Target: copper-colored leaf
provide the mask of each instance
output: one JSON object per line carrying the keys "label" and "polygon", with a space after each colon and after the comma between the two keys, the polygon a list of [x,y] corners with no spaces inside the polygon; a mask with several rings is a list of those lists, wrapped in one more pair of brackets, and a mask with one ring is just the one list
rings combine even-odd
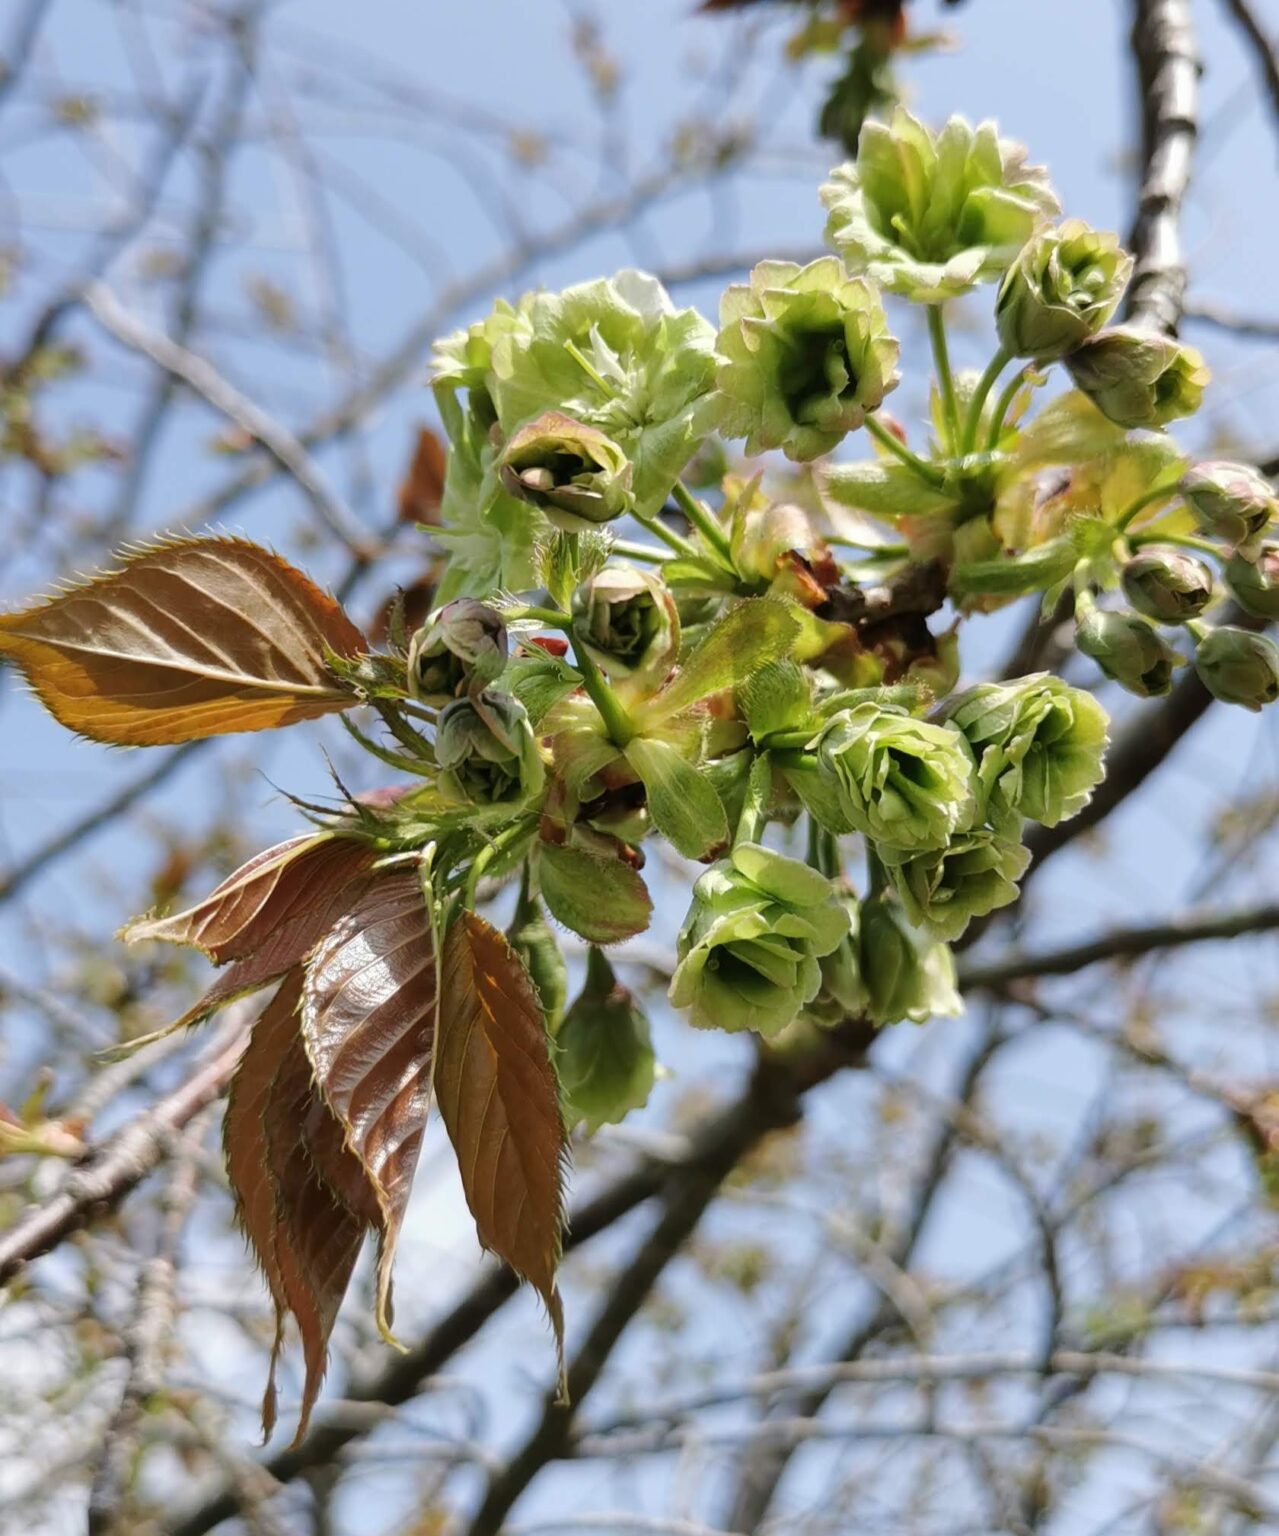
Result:
{"label": "copper-colored leaf", "polygon": [[525,969],[501,933],[474,912],[462,911],[451,927],[443,950],[435,1070],[435,1097],[458,1158],[464,1190],[482,1242],[532,1283],[546,1304],[559,1343],[562,1339],[562,1311],[555,1278],[562,1238],[565,1137],[543,1015]]}
{"label": "copper-colored leaf", "polygon": [[302,1340],[306,1374],[297,1439],[304,1433],[326,1368],[328,1341],[370,1219],[359,1160],[345,1147],[343,1131],[315,1084],[298,1023],[303,973],[292,971],[253,1027],[250,1041],[232,1080],[224,1124],[228,1176],[236,1199],[238,1218],[263,1270],[276,1308],[276,1336],[262,1411],[264,1436],[269,1437],[275,1421],[275,1371],[286,1313],[296,1316]]}
{"label": "copper-colored leaf", "polygon": [[119,569],[63,591],[36,607],[0,617],[0,653],[13,658],[50,712],[65,726],[93,739],[118,745],[154,745],[281,726],[349,707],[355,700],[327,667],[326,652],[352,657],[366,649],[365,639],[334,600],[278,555],[242,539],[213,538],[170,541],[130,556]]}
{"label": "copper-colored leaf", "polygon": [[447,465],[445,449],[438,436],[428,428],[422,427],[419,433],[409,471],[400,489],[398,506],[400,519],[407,523],[438,524]]}
{"label": "copper-colored leaf", "polygon": [[195,906],[164,918],[138,920],[126,926],[121,935],[129,943],[152,939],[197,947],[218,965],[233,962],[179,1024],[192,1024],[233,999],[278,979],[312,952],[341,916],[349,911],[371,879],[375,852],[364,844],[328,833],[318,833],[293,838],[257,854]]}
{"label": "copper-colored leaf", "polygon": [[335,925],[308,965],[302,1012],[303,1038],[326,1102],[344,1128],[347,1144],[358,1158],[375,1196],[375,1221],[379,1231],[378,1326],[386,1334],[390,1326],[390,1269],[418,1157],[429,1105],[438,990],[434,921],[417,871],[391,871],[378,877]]}

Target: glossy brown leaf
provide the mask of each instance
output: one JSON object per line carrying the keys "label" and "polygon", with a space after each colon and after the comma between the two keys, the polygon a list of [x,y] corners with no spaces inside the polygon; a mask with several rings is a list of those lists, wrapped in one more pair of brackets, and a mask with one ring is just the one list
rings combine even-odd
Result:
{"label": "glossy brown leaf", "polygon": [[458,1158],[464,1191],[482,1242],[528,1280],[543,1298],[562,1349],[563,1321],[555,1274],[561,1249],[565,1137],[542,1012],[526,970],[501,933],[474,912],[462,911],[451,927],[443,949],[434,1087],[439,1108]]}
{"label": "glossy brown leaf", "polygon": [[308,965],[302,1011],[303,1038],[327,1104],[344,1128],[347,1144],[358,1158],[374,1195],[374,1219],[379,1231],[378,1326],[389,1334],[391,1264],[415,1170],[429,1107],[438,992],[437,961],[433,920],[418,871],[389,871],[379,876],[335,925]]}
{"label": "glossy brown leaf", "polygon": [[303,983],[301,970],[292,972],[254,1025],[250,1041],[232,1080],[224,1124],[227,1168],[240,1222],[264,1273],[276,1308],[276,1336],[262,1409],[264,1438],[270,1438],[276,1411],[275,1369],[283,1338],[283,1317],[291,1312],[298,1322],[305,1358],[305,1381],[297,1439],[304,1433],[324,1375],[328,1341],[370,1219],[366,1182],[359,1161],[345,1146],[343,1130],[318,1091],[301,1035],[299,1017]]}
{"label": "glossy brown leaf", "polygon": [[423,426],[419,433],[409,471],[400,488],[398,506],[400,519],[407,523],[438,524],[447,465],[445,449],[438,435]]}
{"label": "glossy brown leaf", "polygon": [[367,845],[325,832],[291,838],[256,855],[195,906],[164,918],[138,920],[126,926],[121,935],[129,943],[152,939],[200,948],[217,965],[233,962],[180,1023],[194,1023],[234,998],[273,982],[307,957],[353,905],[370,882],[375,854]]}
{"label": "glossy brown leaf", "polygon": [[169,541],[129,556],[119,569],[62,591],[43,604],[0,617],[0,655],[11,656],[55,719],[86,737],[118,745],[154,745],[281,726],[349,707],[355,700],[327,667],[326,652],[352,657],[367,649],[364,638],[335,600],[277,555],[242,539],[212,538]]}

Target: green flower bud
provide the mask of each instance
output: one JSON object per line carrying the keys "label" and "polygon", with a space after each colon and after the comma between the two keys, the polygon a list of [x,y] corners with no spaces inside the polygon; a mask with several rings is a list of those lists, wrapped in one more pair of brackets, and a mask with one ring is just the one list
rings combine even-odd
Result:
{"label": "green flower bud", "polygon": [[1279,619],[1279,543],[1262,544],[1254,561],[1238,553],[1228,562],[1225,574],[1230,590],[1242,608],[1249,614],[1266,619]]}
{"label": "green flower bud", "polygon": [[802,268],[792,262],[764,261],[753,269],[749,284],[729,286],[723,297],[717,347],[720,358],[718,381],[722,405],[721,430],[730,436],[745,437],[749,455],[780,447],[791,460],[808,461],[831,451],[847,433],[857,428],[897,383],[898,343],[889,333],[883,307],[875,290],[865,280],[847,277],[837,257],[824,257]]}
{"label": "green flower bud", "polygon": [[439,787],[449,798],[471,806],[509,811],[541,792],[544,779],[543,763],[524,706],[510,695],[484,691],[469,698],[455,700],[442,711],[437,726],[435,748],[440,773]]}
{"label": "green flower bud", "polygon": [[409,690],[413,697],[429,704],[441,704],[492,683],[504,670],[508,656],[508,639],[505,625],[497,611],[473,599],[463,597],[443,606],[412,637],[408,654],[407,677]]}
{"label": "green flower bud", "polygon": [[1105,675],[1132,693],[1145,697],[1166,695],[1171,689],[1174,668],[1184,665],[1184,659],[1170,646],[1147,620],[1133,613],[1103,611],[1090,602],[1077,615],[1075,642],[1078,649],[1093,659]]}
{"label": "green flower bud", "polygon": [[1106,712],[1091,694],[1047,673],[1031,674],[1010,683],[977,685],[951,702],[947,717],[966,737],[976,757],[988,814],[997,824],[1026,818],[1052,827],[1081,810],[1102,778],[1108,721]]}
{"label": "green flower bud", "polygon": [[1231,626],[1221,626],[1210,631],[1198,644],[1195,653],[1195,664],[1199,677],[1212,695],[1221,702],[1240,705],[1255,712],[1279,698],[1279,647],[1269,637]]}
{"label": "green flower bud", "polygon": [[766,1036],[777,1034],[816,996],[821,984],[820,959],[835,949],[848,927],[849,917],[826,878],[808,866],[753,843],[741,843],[700,877],[694,888],[694,899],[678,939],[679,962],[671,981],[670,998],[674,1006],[688,1009],[693,1026],[734,1031],[749,1029]]}
{"label": "green flower bud", "polygon": [[1204,561],[1176,549],[1145,548],[1125,564],[1121,573],[1123,591],[1133,608],[1143,615],[1164,624],[1178,625],[1197,617],[1213,600],[1213,573]]}
{"label": "green flower bud", "polygon": [[656,1065],[649,1025],[629,990],[619,983],[601,949],[590,948],[584,989],[564,1016],[555,1041],[555,1064],[563,1095],[565,1120],[570,1126],[582,1120],[591,1133],[604,1124],[621,1122],[629,1111],[644,1106],[656,1079]]}
{"label": "green flower bud", "polygon": [[531,895],[526,874],[512,922],[507,931],[508,941],[524,965],[537,991],[549,1033],[554,1035],[560,1023],[567,1000],[568,982],[567,969],[557,941],[537,898]]}
{"label": "green flower bud", "polygon": [[937,135],[900,107],[887,124],[871,121],[862,128],[856,160],[835,170],[820,194],[828,213],[827,238],[854,272],[867,272],[874,281],[917,302],[942,302],[1004,272],[1041,221],[1059,210],[1043,168],[1026,166],[1024,148],[1000,138],[993,123],[975,127],[954,116]]}
{"label": "green flower bud", "polygon": [[849,891],[839,896],[840,904],[848,914],[849,930],[834,949],[820,960],[821,986],[817,996],[805,1011],[805,1015],[819,1025],[830,1027],[867,1013],[870,999],[860,968],[859,953],[860,903]]}
{"label": "green flower bud", "polygon": [[1193,466],[1182,478],[1179,489],[1203,531],[1221,539],[1235,548],[1246,550],[1262,534],[1279,511],[1279,501],[1268,482],[1257,470],[1245,465],[1221,461],[1208,461]]}
{"label": "green flower bud", "polygon": [[1134,266],[1115,235],[1096,231],[1081,221],[1071,219],[1058,227],[1039,230],[1026,244],[1002,281],[996,304],[996,321],[1001,345],[1014,356],[1031,358],[1041,363],[1057,360],[1096,333],[1113,314]]}
{"label": "green flower bud", "polygon": [[868,1012],[875,1023],[886,1024],[907,1020],[921,1024],[934,1017],[954,1017],[962,1013],[963,1005],[957,989],[953,959],[947,946],[910,927],[895,903],[874,898],[862,903],[858,936],[858,963],[868,999]]}
{"label": "green flower bud", "polygon": [[1098,333],[1064,358],[1074,383],[1109,420],[1124,428],[1155,428],[1198,411],[1210,373],[1200,352],[1159,332],[1121,325]]}
{"label": "green flower bud", "polygon": [[1031,854],[1019,841],[984,827],[957,835],[945,848],[912,855],[899,862],[888,862],[888,872],[910,923],[927,928],[937,938],[949,941],[958,940],[971,919],[1012,903],[1018,896],[1017,882],[1025,871]]}
{"label": "green flower bud", "polygon": [[513,434],[501,456],[498,467],[503,486],[512,495],[542,510],[553,524],[564,531],[587,531],[620,517],[631,509],[631,466],[622,449],[603,432],[556,411],[548,411]]}
{"label": "green flower bud", "polygon": [[835,715],[826,725],[816,746],[818,766],[848,827],[889,848],[919,851],[944,847],[953,835],[971,826],[977,814],[977,780],[972,752],[964,736],[950,725],[925,722],[869,702]]}
{"label": "green flower bud", "polygon": [[574,637],[607,676],[615,680],[630,679],[638,686],[656,687],[663,681],[678,657],[681,629],[674,598],[659,575],[624,564],[611,564],[575,590],[572,601]]}

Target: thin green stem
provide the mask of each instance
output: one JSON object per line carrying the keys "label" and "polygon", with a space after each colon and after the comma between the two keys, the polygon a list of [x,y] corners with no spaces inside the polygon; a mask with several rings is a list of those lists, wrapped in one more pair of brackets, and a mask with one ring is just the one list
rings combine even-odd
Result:
{"label": "thin green stem", "polygon": [[1194,639],[1197,645],[1205,640],[1212,631],[1212,626],[1198,620],[1193,619],[1185,621],[1184,626]]}
{"label": "thin green stem", "polygon": [[643,527],[666,544],[675,553],[683,557],[700,562],[705,563],[705,558],[697,546],[673,530],[666,527],[659,517],[648,518],[636,512],[634,516]]}
{"label": "thin green stem", "polygon": [[606,397],[615,398],[618,389],[603,378],[574,342],[568,340],[565,344],[565,350],[592,380]]}
{"label": "thin green stem", "polygon": [[930,304],[928,308],[928,329],[949,438],[949,448],[952,453],[960,451],[961,445],[957,402],[945,326],[944,307],[940,304]]}
{"label": "thin green stem", "polygon": [[506,610],[504,617],[511,622],[531,622],[564,631],[568,631],[571,625],[570,615],[560,610],[532,605],[523,605]]}
{"label": "thin green stem", "polygon": [[901,462],[926,484],[935,489],[940,489],[945,484],[942,472],[912,452],[897,436],[884,426],[872,415],[867,415],[864,425],[871,436],[884,448]]}
{"label": "thin green stem", "polygon": [[1010,412],[1018,392],[1024,384],[1033,368],[1034,364],[1027,364],[1014,375],[1004,388],[999,397],[993,414],[985,445],[986,451],[990,453],[997,451]]}
{"label": "thin green stem", "polygon": [[866,844],[867,875],[868,885],[867,898],[873,899],[881,895],[888,886],[888,878],[885,868],[872,843],[868,840]]}
{"label": "thin green stem", "polygon": [[1189,535],[1162,532],[1156,529],[1131,536],[1129,542],[1134,549],[1159,544],[1168,544],[1189,549],[1212,557],[1218,560],[1222,558],[1223,552],[1220,547],[1208,540]]}
{"label": "thin green stem", "polygon": [[961,454],[966,455],[975,450],[982,414],[986,401],[1005,366],[1012,360],[1012,354],[1000,346],[981,377],[970,405],[964,426],[960,449]]}
{"label": "thin green stem", "polygon": [[470,910],[474,908],[480,879],[483,873],[487,869],[521,837],[527,835],[532,829],[533,824],[528,816],[524,816],[509,824],[475,855],[467,875],[463,895],[463,905]]}
{"label": "thin green stem", "polygon": [[772,776],[770,760],[765,752],[755,757],[749,776],[746,793],[735,831],[734,844],[758,841],[766,826],[768,805],[772,789]]}
{"label": "thin green stem", "polygon": [[644,544],[620,539],[613,542],[612,551],[620,556],[644,563],[663,564],[672,557],[663,551]]}
{"label": "thin green stem", "polygon": [[1129,527],[1136,517],[1144,510],[1156,502],[1170,500],[1175,493],[1175,488],[1167,486],[1150,490],[1137,498],[1125,508],[1116,521],[1116,530],[1122,532]]}
{"label": "thin green stem", "polygon": [[677,479],[672,492],[674,499],[689,521],[711,548],[731,565],[731,556],[728,538],[723,528],[703,504],[695,498],[682,481]]}
{"label": "thin green stem", "polygon": [[584,688],[599,712],[609,736],[616,746],[623,748],[634,738],[635,730],[627,713],[582,642],[576,630],[572,630],[575,664],[582,677]]}

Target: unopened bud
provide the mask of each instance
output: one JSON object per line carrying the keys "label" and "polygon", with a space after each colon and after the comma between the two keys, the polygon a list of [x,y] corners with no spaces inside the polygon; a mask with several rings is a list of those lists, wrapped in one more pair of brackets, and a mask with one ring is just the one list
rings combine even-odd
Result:
{"label": "unopened bud", "polygon": [[1144,697],[1164,695],[1171,691],[1173,670],[1185,662],[1145,618],[1133,613],[1103,611],[1090,602],[1080,608],[1076,629],[1076,647],[1095,661],[1105,675],[1131,692]]}
{"label": "unopened bud", "polygon": [[1254,711],[1279,699],[1279,647],[1266,636],[1231,626],[1221,626],[1207,633],[1197,647],[1195,655],[1196,669],[1207,690],[1219,701],[1239,705]]}
{"label": "unopened bud", "polygon": [[1261,546],[1254,561],[1241,554],[1237,554],[1227,563],[1225,575],[1230,590],[1242,608],[1251,615],[1266,619],[1279,619],[1279,544],[1268,543]]}
{"label": "unopened bud", "polygon": [[1201,528],[1236,548],[1245,547],[1260,536],[1279,509],[1279,501],[1269,484],[1258,471],[1246,465],[1223,461],[1208,461],[1193,466],[1182,478],[1179,489]]}
{"label": "unopened bud", "polygon": [[474,599],[461,598],[444,606],[414,635],[410,645],[407,669],[408,687],[413,696],[423,702],[441,704],[492,683],[504,670],[509,652],[506,626],[497,611]]}
{"label": "unopened bud", "polygon": [[1132,607],[1144,616],[1165,624],[1176,625],[1199,616],[1213,599],[1213,574],[1204,561],[1178,550],[1145,548],[1125,565],[1121,574],[1123,590]]}
{"label": "unopened bud", "polygon": [[680,625],[674,599],[660,576],[619,563],[607,567],[575,590],[572,602],[575,641],[586,649],[603,672],[614,680],[634,678],[656,685],[664,679],[679,653]]}
{"label": "unopened bud", "polygon": [[1123,325],[1101,331],[1065,357],[1066,365],[1075,383],[1111,421],[1125,428],[1154,428],[1196,413],[1210,375],[1201,353],[1160,333]]}

